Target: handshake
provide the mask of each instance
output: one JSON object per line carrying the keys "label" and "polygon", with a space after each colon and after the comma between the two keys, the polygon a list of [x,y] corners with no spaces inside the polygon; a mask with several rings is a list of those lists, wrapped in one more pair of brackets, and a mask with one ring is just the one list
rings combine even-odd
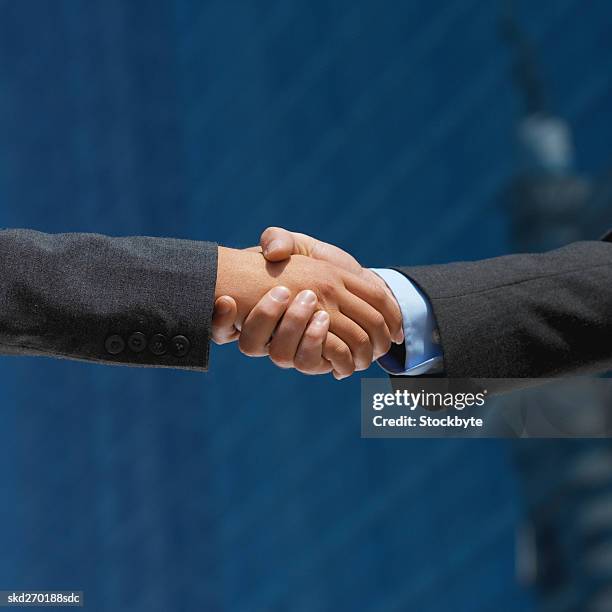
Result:
{"label": "handshake", "polygon": [[403,343],[402,316],[397,301],[383,280],[371,270],[364,268],[349,254],[335,246],[316,240],[312,237],[278,228],[268,228],[261,236],[260,246],[242,250],[218,247],[218,266],[212,329],[213,340],[218,344],[238,341],[241,352],[249,356],[268,356],[280,368],[295,368],[304,374],[323,374],[331,372],[336,379],[345,378],[354,372],[367,369],[372,362],[388,352],[392,342]]}

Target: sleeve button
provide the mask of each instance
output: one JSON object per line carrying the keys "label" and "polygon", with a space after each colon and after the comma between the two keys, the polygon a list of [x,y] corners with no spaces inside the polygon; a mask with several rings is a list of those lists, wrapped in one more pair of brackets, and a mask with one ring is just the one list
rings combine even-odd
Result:
{"label": "sleeve button", "polygon": [[115,334],[108,337],[105,342],[105,347],[108,353],[112,355],[116,355],[120,353],[124,350],[125,346],[125,342],[121,336]]}
{"label": "sleeve button", "polygon": [[146,348],[147,342],[146,336],[141,332],[135,332],[129,336],[128,341],[128,346],[133,352],[137,353],[141,352]]}
{"label": "sleeve button", "polygon": [[172,353],[175,357],[182,357],[186,356],[189,352],[190,348],[190,342],[186,336],[180,335],[174,336],[171,341]]}
{"label": "sleeve button", "polygon": [[149,343],[149,350],[155,355],[159,356],[163,355],[167,352],[167,348],[168,342],[166,336],[162,334],[154,334]]}

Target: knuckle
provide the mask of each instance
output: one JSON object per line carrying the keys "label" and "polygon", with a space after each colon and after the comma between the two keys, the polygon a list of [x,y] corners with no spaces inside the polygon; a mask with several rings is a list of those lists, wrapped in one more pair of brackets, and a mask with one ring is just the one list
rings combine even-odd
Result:
{"label": "knuckle", "polygon": [[255,357],[260,356],[265,354],[261,347],[259,347],[253,343],[243,334],[239,337],[239,350],[245,355],[251,357]]}
{"label": "knuckle", "polygon": [[337,364],[336,369],[341,375],[346,376],[353,374],[355,372],[355,368],[354,364],[351,362],[349,363]]}
{"label": "knuckle", "polygon": [[375,285],[373,289],[373,298],[378,302],[385,302],[387,298],[386,290],[381,286],[377,285]]}
{"label": "knuckle", "polygon": [[310,345],[322,344],[323,338],[322,330],[310,324],[306,329],[303,335],[303,343]]}
{"label": "knuckle", "polygon": [[240,349],[243,354],[248,357],[256,357],[258,356],[255,350],[251,350],[250,348],[242,348]]}
{"label": "knuckle", "polygon": [[391,348],[391,340],[387,335],[383,340],[378,348],[381,356],[387,353]]}
{"label": "knuckle", "polygon": [[323,298],[329,298],[335,296],[337,291],[337,285],[333,279],[332,272],[326,273],[322,279],[318,281],[317,286],[317,293]]}
{"label": "knuckle", "polygon": [[354,358],[356,369],[360,371],[369,367],[373,358],[373,348],[367,334],[360,334],[355,340],[354,351]]}
{"label": "knuckle", "polygon": [[240,338],[238,342],[238,344],[240,352],[248,356],[250,356],[251,350],[250,342],[244,338],[244,333]]}
{"label": "knuckle", "polygon": [[308,322],[312,313],[310,309],[301,305],[296,304],[286,312],[283,318],[283,326],[285,329],[293,331],[299,327],[303,329],[304,325]]}
{"label": "knuckle", "polygon": [[306,373],[312,366],[313,361],[310,356],[300,351],[296,355],[294,360],[294,364],[295,368],[304,373]]}
{"label": "knuckle", "polygon": [[262,301],[257,308],[261,316],[267,319],[274,319],[278,317],[278,309],[277,305],[273,302],[268,299]]}
{"label": "knuckle", "polygon": [[351,352],[347,345],[343,344],[339,345],[337,343],[332,349],[332,353],[335,358],[343,362],[349,361],[351,358]]}
{"label": "knuckle", "polygon": [[274,344],[274,341],[270,347],[269,356],[272,362],[279,367],[286,368],[293,367],[293,357],[288,355],[283,349]]}
{"label": "knuckle", "polygon": [[274,226],[268,226],[262,233],[260,237],[260,242],[263,242],[272,238],[273,238],[274,234],[280,229]]}
{"label": "knuckle", "polygon": [[390,350],[392,342],[388,329],[385,327],[374,339],[373,343],[376,355],[381,355],[386,353]]}
{"label": "knuckle", "polygon": [[386,324],[384,316],[379,312],[377,311],[376,310],[372,316],[372,325],[378,330],[380,330],[386,327]]}
{"label": "knuckle", "polygon": [[285,359],[279,358],[275,358],[271,356],[270,355],[270,360],[278,367],[284,369],[289,369],[293,367],[295,367],[294,366],[293,362]]}
{"label": "knuckle", "polygon": [[354,346],[355,350],[361,353],[366,353],[372,349],[371,343],[370,339],[368,335],[365,331],[361,331],[355,335],[354,342]]}

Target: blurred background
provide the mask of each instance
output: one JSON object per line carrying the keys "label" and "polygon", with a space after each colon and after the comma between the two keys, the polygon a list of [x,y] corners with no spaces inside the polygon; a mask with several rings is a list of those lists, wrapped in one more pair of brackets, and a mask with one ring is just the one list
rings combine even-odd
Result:
{"label": "blurred background", "polygon": [[[413,0],[404,2],[292,0],[102,2],[0,1],[0,225],[53,232],[80,231],[184,237],[239,247],[253,245],[266,225],[287,226],[338,244],[369,266],[432,263],[549,248],[583,237],[598,238],[612,223],[612,4],[608,1]],[[2,589],[84,589],[87,609],[138,611],[313,611],[341,610],[434,612],[612,610],[612,451],[607,441],[360,440],[359,376],[341,382],[281,371],[265,360],[247,359],[232,345],[213,348],[209,373],[116,368],[35,358],[1,358],[0,475],[0,581]],[[364,375],[381,376],[375,365]]]}

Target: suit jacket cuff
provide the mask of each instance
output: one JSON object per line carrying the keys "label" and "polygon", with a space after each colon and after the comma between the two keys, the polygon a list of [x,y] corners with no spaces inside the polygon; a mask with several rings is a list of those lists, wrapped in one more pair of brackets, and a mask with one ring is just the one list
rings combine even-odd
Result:
{"label": "suit jacket cuff", "polygon": [[203,370],[207,369],[217,264],[217,244],[164,238],[138,237],[115,238],[93,234],[45,234],[29,230],[8,230],[0,232],[0,350],[7,354],[43,355],[134,366],[163,367]]}

